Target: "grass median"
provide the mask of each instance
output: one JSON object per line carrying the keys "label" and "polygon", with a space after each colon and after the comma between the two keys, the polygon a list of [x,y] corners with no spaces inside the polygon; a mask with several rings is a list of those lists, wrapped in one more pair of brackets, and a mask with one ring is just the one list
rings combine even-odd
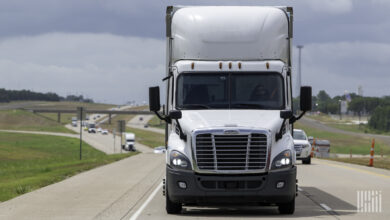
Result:
{"label": "grass median", "polygon": [[165,138],[164,134],[156,133],[157,132],[148,131],[140,129],[127,127],[126,130],[126,132],[131,132],[135,134],[136,140],[138,142],[149,147],[153,148],[159,146],[165,146],[164,141],[165,143]]}
{"label": "grass median", "polygon": [[[329,160],[341,162],[350,163],[359,165],[368,166],[370,158],[369,157],[366,157],[362,158],[327,158],[327,160]],[[379,168],[386,169],[390,170],[390,158],[388,157],[379,158],[375,157],[374,160],[374,164],[373,164],[375,168]]]}
{"label": "grass median", "polygon": [[82,151],[83,159],[79,161],[79,139],[73,138],[45,135],[25,134],[0,132],[0,201],[5,201],[17,196],[62,180],[81,172],[87,170],[125,158],[135,154],[136,153],[107,155],[93,148],[84,142]]}
{"label": "grass median", "polygon": [[[371,139],[366,137],[351,135],[342,134],[338,133],[325,131],[302,125],[298,120],[294,127],[299,129],[303,129],[307,135],[315,138],[329,140],[331,145],[330,150],[331,153],[350,154],[348,153],[366,155],[370,154],[371,144]],[[382,154],[385,155],[390,155],[390,147],[382,142],[376,140],[375,147],[375,154],[378,155]]]}

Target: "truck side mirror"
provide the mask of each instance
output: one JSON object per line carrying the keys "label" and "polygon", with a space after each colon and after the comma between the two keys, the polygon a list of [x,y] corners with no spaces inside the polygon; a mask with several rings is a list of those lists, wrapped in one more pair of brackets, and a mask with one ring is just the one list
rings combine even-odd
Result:
{"label": "truck side mirror", "polygon": [[178,119],[182,118],[182,112],[179,110],[171,110],[169,113],[169,118],[172,119]]}
{"label": "truck side mirror", "polygon": [[306,111],[310,111],[312,108],[312,88],[309,86],[302,86],[300,90],[300,107],[301,111],[306,112]]}
{"label": "truck side mirror", "polygon": [[155,112],[159,111],[161,107],[160,105],[160,101],[159,86],[155,86],[157,87],[149,87],[149,105],[150,111]]}
{"label": "truck side mirror", "polygon": [[293,114],[291,110],[284,110],[280,111],[280,118],[285,119],[289,119],[293,117]]}

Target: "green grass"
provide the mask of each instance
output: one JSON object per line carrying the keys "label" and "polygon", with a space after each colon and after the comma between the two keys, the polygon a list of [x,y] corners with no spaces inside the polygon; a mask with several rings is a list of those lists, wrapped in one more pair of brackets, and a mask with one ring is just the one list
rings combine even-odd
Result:
{"label": "green grass", "polygon": [[[355,164],[359,165],[368,166],[369,162],[369,158],[367,157],[365,158],[328,158],[328,160],[330,160],[342,162]],[[386,157],[382,157],[384,158],[375,158],[374,161],[374,167],[379,168],[385,169],[389,169],[390,171],[390,158]]]}
{"label": "green grass", "polygon": [[158,128],[165,129],[165,122],[161,120],[156,116],[154,116],[148,123],[149,126]]}
{"label": "green grass", "polygon": [[61,124],[55,121],[48,118],[43,117],[37,114],[32,113],[28,111],[20,110],[0,110],[0,129],[13,130],[41,131],[55,132],[68,133],[74,133],[74,132],[66,128]]}
{"label": "green grass", "polygon": [[22,134],[4,132],[0,132],[0,201],[5,201],[14,197],[59,181],[86,170],[109,163],[134,155],[134,153],[126,154],[107,155],[93,148],[84,142],[82,151],[83,159],[79,161],[79,140],[75,138],[63,137],[44,135]]}
{"label": "green grass", "polygon": [[[322,113],[318,115],[312,115],[304,116],[314,119],[323,123],[331,127],[336,128],[343,130],[348,131],[359,133],[366,133],[375,134],[390,135],[390,132],[385,132],[377,130],[371,128],[366,124],[353,124],[351,119],[358,120],[358,117],[352,117],[354,118],[343,116],[342,120],[335,119],[329,116],[330,115],[322,114]],[[367,119],[366,117],[365,120]]]}
{"label": "green grass", "polygon": [[[331,147],[330,149],[331,153],[338,153],[349,154],[351,150],[352,154],[361,154],[365,155],[370,153],[371,143],[371,139],[365,137],[361,137],[330,132],[324,131],[309,127],[304,126],[298,122],[295,124],[295,128],[302,129],[306,132],[308,136],[313,136],[314,138],[325,139],[330,141]],[[379,154],[390,155],[390,146],[386,145],[382,142],[376,141],[375,148],[375,154]]]}
{"label": "green grass", "polygon": [[136,141],[142,144],[152,148],[159,146],[165,146],[164,141],[165,143],[165,136],[162,134],[150,131],[148,131],[140,129],[126,127],[126,132],[130,132],[134,133],[136,137]]}

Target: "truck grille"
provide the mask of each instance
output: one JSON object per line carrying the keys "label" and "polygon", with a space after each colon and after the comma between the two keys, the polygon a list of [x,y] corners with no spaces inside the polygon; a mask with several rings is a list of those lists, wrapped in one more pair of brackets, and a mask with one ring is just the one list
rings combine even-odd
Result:
{"label": "truck grille", "polygon": [[258,170],[265,169],[267,160],[267,137],[265,134],[253,133],[242,135],[216,135],[208,133],[206,134],[200,134],[196,135],[195,144],[196,160],[199,170],[209,171],[234,170]]}

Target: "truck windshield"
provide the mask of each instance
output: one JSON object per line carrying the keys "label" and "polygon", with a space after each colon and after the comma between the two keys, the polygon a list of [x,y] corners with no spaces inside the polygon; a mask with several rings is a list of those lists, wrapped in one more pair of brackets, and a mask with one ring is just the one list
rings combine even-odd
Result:
{"label": "truck windshield", "polygon": [[293,139],[298,140],[306,140],[306,137],[304,133],[300,131],[294,131],[293,134]]}
{"label": "truck windshield", "polygon": [[278,73],[244,73],[240,72],[238,73],[184,73],[180,75],[177,80],[177,92],[176,107],[180,109],[284,109],[284,89],[282,76]]}

